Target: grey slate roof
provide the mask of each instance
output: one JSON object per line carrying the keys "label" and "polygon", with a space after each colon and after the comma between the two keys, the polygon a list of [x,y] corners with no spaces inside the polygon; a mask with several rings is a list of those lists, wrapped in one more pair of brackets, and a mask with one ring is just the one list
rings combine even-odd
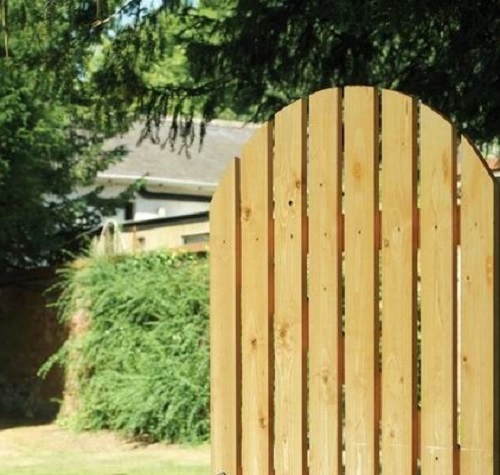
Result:
{"label": "grey slate roof", "polygon": [[[142,124],[136,124],[128,133],[106,141],[105,148],[110,149],[120,145],[125,146],[128,153],[122,161],[111,166],[105,172],[99,173],[98,177],[105,179],[110,176],[142,176],[146,175],[151,178],[156,178],[210,184],[216,185],[231,159],[237,156],[241,156],[242,147],[254,133],[257,125],[225,121],[214,121],[209,123],[202,147],[199,149],[199,128],[196,124],[196,138],[187,152],[182,146],[182,140],[178,138],[173,149],[168,142],[164,148],[147,138],[138,144],[142,128]],[[166,122],[160,131],[160,142],[164,141],[170,125]]]}

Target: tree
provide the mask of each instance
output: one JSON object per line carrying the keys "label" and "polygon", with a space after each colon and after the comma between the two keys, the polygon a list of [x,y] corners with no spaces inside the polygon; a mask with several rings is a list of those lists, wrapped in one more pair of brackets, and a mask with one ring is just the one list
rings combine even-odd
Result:
{"label": "tree", "polygon": [[213,71],[219,77],[232,78],[227,87],[235,91],[243,106],[258,105],[257,117],[263,118],[299,97],[328,86],[351,84],[368,84],[397,89],[414,95],[455,119],[461,128],[479,142],[500,137],[500,57],[498,53],[498,39],[500,35],[500,1],[464,1],[425,2],[409,0],[401,2],[390,0],[368,1],[257,1],[239,0],[232,11],[220,24],[222,41],[214,44],[205,39],[190,42],[188,52],[196,77],[205,78]]}
{"label": "tree", "polygon": [[[42,202],[44,212],[59,209],[43,221],[54,223],[45,230],[45,242],[31,230],[42,231],[35,219],[28,233],[29,212],[20,212],[17,230],[11,213],[1,213],[10,219],[4,224],[2,245],[11,252],[0,264],[16,265],[50,260],[44,246],[64,229],[74,236],[74,229],[56,222],[68,210],[68,224],[84,208],[83,201],[68,200],[68,191],[82,181],[87,183],[106,162],[96,151],[103,138],[125,128],[137,116],[147,116],[144,137],[156,138],[156,129],[166,114],[174,117],[170,138],[190,136],[193,115],[199,115],[208,120],[229,110],[241,117],[262,121],[293,100],[322,88],[350,84],[367,84],[397,89],[415,95],[449,116],[479,144],[500,140],[500,59],[498,43],[500,36],[500,0],[445,0],[438,2],[415,0],[198,0],[84,0],[0,0],[3,38],[0,61],[0,83],[6,92],[2,118],[3,136],[16,137],[17,148],[10,141],[0,152],[0,196],[5,212],[13,202],[13,192],[6,189],[25,172],[13,172],[19,165],[13,150],[42,178],[42,169],[60,173],[67,179],[66,193],[48,201],[54,189],[46,186],[53,178],[44,179],[36,186],[20,182],[25,191],[34,191],[30,203]],[[87,229],[96,221],[84,218],[75,221]],[[97,201],[95,193],[84,199]],[[40,164],[59,163],[51,168]],[[24,116],[25,123],[13,119]]]}
{"label": "tree", "polygon": [[[147,11],[143,0],[112,3],[137,12],[135,21],[126,25],[107,23],[115,36],[104,52],[105,58],[95,77],[112,110],[116,103],[133,103],[152,118],[181,111],[189,116],[195,109],[209,119],[227,107],[258,120],[264,119],[298,97],[332,85],[367,84],[396,89],[415,95],[454,119],[459,127],[479,143],[500,138],[500,60],[498,42],[500,35],[500,0],[447,0],[440,2],[416,0],[307,0],[202,0],[192,7],[191,2],[163,1],[158,8]],[[152,84],[145,81],[142,72],[168,58],[171,45],[165,30],[157,27],[163,14],[175,15],[179,26],[174,39],[185,51],[189,74],[166,83]]]}
{"label": "tree", "polygon": [[[67,42],[75,28],[63,23],[57,28],[47,29],[43,2],[35,2],[28,5],[20,1],[10,1],[8,12],[9,35],[5,34],[0,55],[0,270],[38,266],[60,262],[70,252],[81,248],[85,235],[101,221],[102,215],[112,211],[122,199],[108,200],[101,198],[97,189],[92,189],[91,185],[97,172],[122,155],[122,150],[103,152],[99,148],[109,130],[97,128],[91,118],[92,91],[87,88],[79,73],[90,53]],[[1,5],[3,24],[7,23],[6,0]],[[77,188],[88,186],[87,193],[77,193]],[[55,61],[57,67],[49,68],[50,61]]]}

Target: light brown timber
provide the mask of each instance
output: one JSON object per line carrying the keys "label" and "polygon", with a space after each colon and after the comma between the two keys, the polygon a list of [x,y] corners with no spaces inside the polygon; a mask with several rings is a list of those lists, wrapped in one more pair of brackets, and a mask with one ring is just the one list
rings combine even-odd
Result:
{"label": "light brown timber", "polygon": [[416,434],[414,423],[416,408],[416,376],[417,258],[416,234],[417,176],[416,146],[417,142],[416,113],[416,101],[410,97],[399,93],[383,90],[382,95],[382,161],[381,184],[382,218],[382,254],[381,258],[382,302],[382,432],[381,462],[383,474],[411,475],[416,472]]}
{"label": "light brown timber", "polygon": [[379,166],[378,139],[378,109],[377,90],[366,87],[346,87],[344,91],[345,216],[345,445],[346,473],[356,475],[374,475],[379,473],[379,393],[378,334],[379,330],[378,311],[378,245],[376,241],[378,206],[378,170]]}
{"label": "light brown timber", "polygon": [[211,202],[210,211],[211,230],[210,235],[210,284],[211,386],[211,435],[212,469],[215,473],[228,473],[241,474],[241,368],[240,273],[240,257],[239,174],[239,160],[233,160],[225,174]]}
{"label": "light brown timber", "polygon": [[343,359],[342,350],[342,299],[341,286],[342,258],[341,251],[342,215],[341,200],[342,144],[341,132],[342,120],[342,91],[338,89],[327,89],[311,96],[309,103],[309,234],[309,242],[313,244],[309,250],[309,365],[310,469],[310,475],[330,474],[335,475],[341,474],[342,460],[342,440],[341,381]]}
{"label": "light brown timber", "polygon": [[299,100],[276,114],[275,121],[274,194],[275,206],[275,323],[274,327],[275,359],[275,466],[277,475],[305,475],[307,471],[307,399],[306,376],[307,322],[306,292],[307,266],[306,194],[306,100]]}
{"label": "light brown timber", "polygon": [[420,106],[420,167],[421,173],[420,194],[421,207],[420,220],[421,295],[422,356],[421,395],[421,459],[423,475],[457,474],[457,415],[456,410],[457,390],[456,352],[457,348],[456,331],[457,313],[456,290],[457,286],[456,241],[456,144],[454,128],[448,121],[427,106]]}
{"label": "light brown timber", "polygon": [[273,470],[273,378],[272,319],[274,310],[273,235],[272,182],[272,163],[273,123],[268,122],[261,127],[244,147],[241,168],[241,213],[242,253],[242,455],[243,474],[249,475],[271,474]]}
{"label": "light brown timber", "polygon": [[499,414],[498,383],[498,354],[494,348],[500,345],[498,326],[494,316],[498,314],[499,277],[498,258],[498,191],[489,170],[472,145],[464,138],[460,144],[461,166],[461,323],[460,362],[461,368],[460,465],[461,475],[491,475],[500,473],[499,447],[498,432]]}

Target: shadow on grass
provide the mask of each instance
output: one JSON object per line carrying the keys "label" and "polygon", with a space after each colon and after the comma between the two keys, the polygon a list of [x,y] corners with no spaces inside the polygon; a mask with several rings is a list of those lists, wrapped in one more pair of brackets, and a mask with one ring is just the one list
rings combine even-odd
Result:
{"label": "shadow on grass", "polygon": [[33,418],[23,418],[0,414],[0,430],[10,429],[24,427],[33,427],[47,425],[55,422],[55,417]]}

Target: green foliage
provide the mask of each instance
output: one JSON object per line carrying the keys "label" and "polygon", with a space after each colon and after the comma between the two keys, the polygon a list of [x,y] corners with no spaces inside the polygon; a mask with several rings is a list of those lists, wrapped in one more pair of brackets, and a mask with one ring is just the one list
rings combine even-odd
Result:
{"label": "green foliage", "polygon": [[[206,100],[206,95],[220,90],[221,82],[220,77],[215,80],[207,75],[206,80],[194,76],[188,60],[187,49],[188,42],[207,36],[213,41],[221,41],[217,29],[220,18],[227,13],[223,2],[164,1],[160,7],[147,9],[140,0],[125,1],[129,17],[117,15],[103,31],[100,44],[93,59],[89,82],[98,94],[98,105],[95,110],[97,122],[111,115],[134,112],[147,120],[142,139],[148,137],[155,141],[158,129],[165,115],[171,117],[170,137],[174,140],[178,137],[184,139],[193,132],[193,115],[208,120],[216,117],[225,119],[250,118],[246,110],[236,110],[234,100]],[[202,121],[201,132],[203,137],[206,123]]]}
{"label": "green foliage", "polygon": [[[192,115],[201,115],[207,119],[224,116],[264,120],[295,99],[332,85],[365,84],[395,89],[412,94],[449,116],[479,144],[500,141],[500,68],[498,51],[500,0],[448,0],[443,2],[376,0],[363,1],[339,0],[282,1],[272,0],[165,0],[152,3],[141,0],[37,0],[30,9],[22,0],[9,0],[9,37],[12,51],[44,73],[39,83],[85,108],[85,117],[104,130],[125,127],[132,116],[145,115],[150,119],[144,132],[154,140],[157,127],[165,115],[173,116],[173,135],[190,133]],[[16,36],[15,25],[22,25],[24,33]]]}
{"label": "green foliage", "polygon": [[[83,71],[92,54],[91,43],[81,30],[82,21],[60,22],[48,28],[45,0],[26,2],[19,0],[2,0],[0,7],[0,16],[4,24],[2,42],[0,49],[0,271],[58,263],[67,258],[68,253],[77,252],[86,242],[83,236],[101,222],[103,215],[114,213],[115,208],[126,200],[133,190],[116,200],[104,199],[92,185],[96,174],[124,155],[122,150],[102,152],[103,139],[114,131],[110,128],[100,127],[93,119],[93,90],[87,84]],[[72,41],[81,33],[80,42]],[[56,11],[65,11],[61,6]]]}
{"label": "green foliage", "polygon": [[235,0],[226,2],[230,5],[227,15],[220,18],[217,27],[219,33],[215,41],[208,30],[197,39],[187,41],[188,56],[195,80],[219,82],[219,88],[233,92],[232,96],[222,96],[216,91],[206,96],[233,97],[239,107],[257,107],[257,118],[264,119],[296,99],[326,87],[353,84],[366,84],[395,89],[415,95],[455,120],[459,127],[479,143],[500,137],[500,63],[497,40],[500,35],[500,23],[492,20],[500,15],[500,2],[469,0],[437,2],[377,0],[363,1],[339,0],[285,1],[267,0],[263,1]]}
{"label": "green foliage", "polygon": [[67,321],[80,309],[89,316],[89,329],[85,333],[70,340],[50,362],[49,366],[59,359],[77,377],[78,399],[81,409],[72,419],[78,428],[93,429],[109,428],[134,437],[181,442],[207,441],[209,433],[209,413],[208,268],[206,259],[186,254],[174,256],[164,251],[110,259],[98,258],[90,260],[87,266],[79,270],[67,269],[64,274],[62,295],[58,303],[62,318]]}
{"label": "green foliage", "polygon": [[121,154],[113,152],[100,154],[97,143],[89,137],[82,137],[74,129],[66,106],[54,100],[48,105],[40,95],[33,83],[12,73],[11,69],[2,67],[0,62],[0,269],[12,267],[29,267],[61,260],[65,251],[75,251],[83,244],[82,233],[100,223],[102,214],[112,212],[120,201],[100,198],[98,190],[89,189],[86,193],[74,193],[77,186],[89,185],[96,173]]}
{"label": "green foliage", "polygon": [[[151,117],[158,118],[165,114],[201,112],[206,118],[212,118],[228,108],[239,114],[252,114],[255,120],[263,120],[295,99],[326,87],[353,84],[364,84],[396,89],[416,96],[454,119],[462,131],[467,132],[478,144],[498,140],[500,136],[500,68],[498,50],[500,4],[499,0],[449,0],[441,2],[414,0],[395,1],[391,0],[288,0],[208,0],[177,2],[165,0],[158,9],[143,10],[124,26],[117,22],[102,30],[110,33],[103,60],[95,77],[103,94],[107,98],[106,107],[113,110],[126,103],[138,106]],[[142,0],[121,1],[132,11],[143,6]],[[158,73],[158,66],[176,74]],[[74,0],[79,6],[96,3]],[[179,64],[185,64],[187,69],[179,74]],[[171,19],[163,22],[162,15]]]}

